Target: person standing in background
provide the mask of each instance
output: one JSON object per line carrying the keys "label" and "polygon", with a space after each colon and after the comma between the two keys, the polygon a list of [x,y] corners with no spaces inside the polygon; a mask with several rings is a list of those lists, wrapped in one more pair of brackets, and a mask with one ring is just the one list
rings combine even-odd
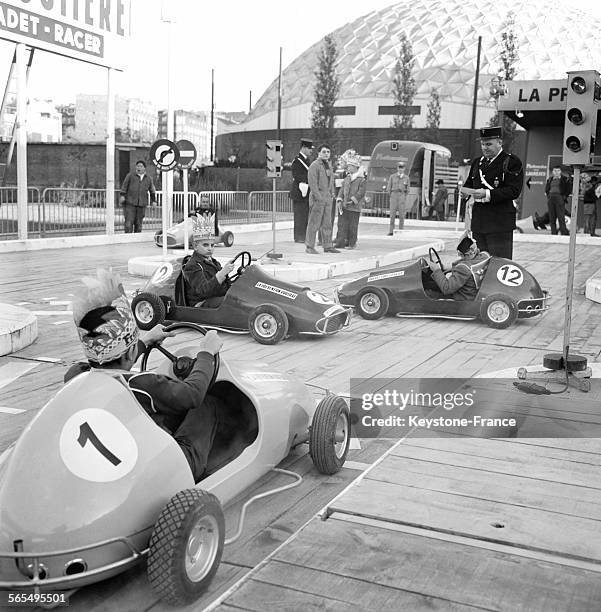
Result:
{"label": "person standing in background", "polygon": [[137,160],[135,167],[135,172],[131,172],[126,175],[120,190],[120,202],[124,207],[124,229],[125,233],[141,233],[146,207],[149,203],[154,204],[156,199],[155,188],[152,178],[146,174],[146,163],[142,160]]}
{"label": "person standing in background", "polygon": [[480,129],[480,140],[482,155],[472,163],[469,174],[461,190],[463,194],[472,196],[474,201],[471,220],[471,232],[481,251],[486,251],[493,256],[511,259],[513,246],[513,232],[516,226],[516,206],[514,201],[521,193],[523,185],[523,169],[521,159],[502,150],[502,127],[496,126]]}
{"label": "person standing in background", "polygon": [[300,152],[293,161],[291,166],[293,181],[289,194],[293,204],[293,212],[294,218],[293,235],[295,243],[305,243],[309,210],[309,196],[308,173],[310,162],[310,157],[313,147],[313,141],[307,138],[302,138],[300,145]]}
{"label": "person standing in background", "polygon": [[404,174],[405,162],[399,161],[397,165],[397,172],[389,177],[386,191],[389,195],[390,201],[390,220],[388,236],[392,236],[397,212],[399,215],[399,228],[401,231],[404,227],[406,200],[409,188],[409,177]]}
{"label": "person standing in background", "polygon": [[547,204],[549,216],[549,222],[552,234],[558,234],[556,220],[559,225],[559,232],[563,235],[569,235],[565,221],[565,204],[570,192],[570,182],[568,178],[562,175],[561,166],[553,166],[551,177],[547,179],[545,187],[545,193],[547,197]]}

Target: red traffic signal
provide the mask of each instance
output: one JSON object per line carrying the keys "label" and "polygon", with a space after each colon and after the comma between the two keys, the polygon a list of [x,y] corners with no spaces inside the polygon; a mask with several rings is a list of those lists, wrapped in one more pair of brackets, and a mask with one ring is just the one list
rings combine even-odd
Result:
{"label": "red traffic signal", "polygon": [[587,89],[586,82],[584,78],[580,76],[575,76],[572,80],[570,84],[572,90],[577,94],[584,94]]}

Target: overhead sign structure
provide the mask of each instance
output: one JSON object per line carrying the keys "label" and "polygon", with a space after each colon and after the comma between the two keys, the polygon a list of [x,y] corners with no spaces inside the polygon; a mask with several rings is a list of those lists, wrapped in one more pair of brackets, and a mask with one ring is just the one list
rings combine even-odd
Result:
{"label": "overhead sign structure", "polygon": [[184,139],[177,141],[176,145],[179,151],[179,167],[182,169],[187,169],[191,168],[194,164],[197,158],[197,152],[195,147],[193,143],[188,140]]}
{"label": "overhead sign structure", "polygon": [[598,104],[601,99],[601,84],[599,80],[599,73],[595,70],[568,71],[568,84],[565,111],[563,154],[563,163],[570,165],[586,165],[591,163],[591,158],[594,152],[594,142],[596,131]]}
{"label": "overhead sign structure", "polygon": [[267,178],[279,178],[282,174],[282,141],[278,140],[266,141],[266,154]]}
{"label": "overhead sign structure", "polygon": [[128,53],[124,53],[124,46],[129,38],[131,14],[130,0],[1,0],[0,5],[0,38],[107,67],[122,70]]}
{"label": "overhead sign structure", "polygon": [[180,153],[176,144],[168,139],[159,139],[151,145],[149,154],[155,166],[162,172],[166,172],[172,170],[178,165],[180,158]]}

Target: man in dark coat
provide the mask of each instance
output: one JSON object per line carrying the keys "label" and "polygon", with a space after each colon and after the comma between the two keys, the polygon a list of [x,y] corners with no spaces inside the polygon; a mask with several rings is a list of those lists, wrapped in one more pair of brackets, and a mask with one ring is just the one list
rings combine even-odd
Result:
{"label": "man in dark coat", "polygon": [[293,178],[293,182],[289,194],[293,202],[294,224],[293,236],[296,243],[304,243],[306,238],[306,230],[308,221],[309,199],[308,172],[310,163],[309,159],[313,148],[313,141],[307,138],[301,138],[301,144],[300,151],[298,155],[293,161],[291,166]]}
{"label": "man in dark coat", "polygon": [[146,207],[149,204],[154,204],[156,199],[155,188],[152,178],[146,172],[146,163],[142,160],[137,160],[134,173],[128,173],[125,178],[121,187],[120,194],[120,202],[124,207],[124,233],[141,233]]}
{"label": "man in dark coat", "polygon": [[523,185],[523,172],[522,163],[515,155],[507,153],[502,149],[502,127],[497,127],[481,128],[480,136],[482,156],[472,163],[468,177],[461,189],[462,193],[473,197],[474,201],[471,219],[471,232],[480,249],[498,257],[512,259],[513,231],[516,226],[516,207],[513,201],[520,196]]}
{"label": "man in dark coat", "polygon": [[[557,234],[556,220],[559,225],[559,230],[562,235],[569,235],[565,221],[565,207],[568,197],[571,192],[571,186],[569,178],[563,175],[561,167],[558,165],[553,167],[551,176],[547,179],[545,187],[545,193],[547,197],[547,204],[549,216],[549,222],[552,234]],[[535,223],[539,220],[535,219]]]}

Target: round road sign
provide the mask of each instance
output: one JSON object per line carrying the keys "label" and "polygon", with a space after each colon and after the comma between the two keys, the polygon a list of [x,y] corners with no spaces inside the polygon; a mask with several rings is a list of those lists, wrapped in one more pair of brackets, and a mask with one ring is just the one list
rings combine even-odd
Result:
{"label": "round road sign", "polygon": [[180,156],[179,163],[179,167],[183,169],[188,169],[192,167],[196,160],[197,156],[197,152],[195,147],[193,143],[188,140],[184,139],[177,141],[176,145],[179,150]]}
{"label": "round road sign", "polygon": [[178,147],[171,141],[167,139],[159,139],[153,143],[150,150],[150,156],[153,162],[158,169],[163,172],[173,170],[178,164],[180,156]]}

